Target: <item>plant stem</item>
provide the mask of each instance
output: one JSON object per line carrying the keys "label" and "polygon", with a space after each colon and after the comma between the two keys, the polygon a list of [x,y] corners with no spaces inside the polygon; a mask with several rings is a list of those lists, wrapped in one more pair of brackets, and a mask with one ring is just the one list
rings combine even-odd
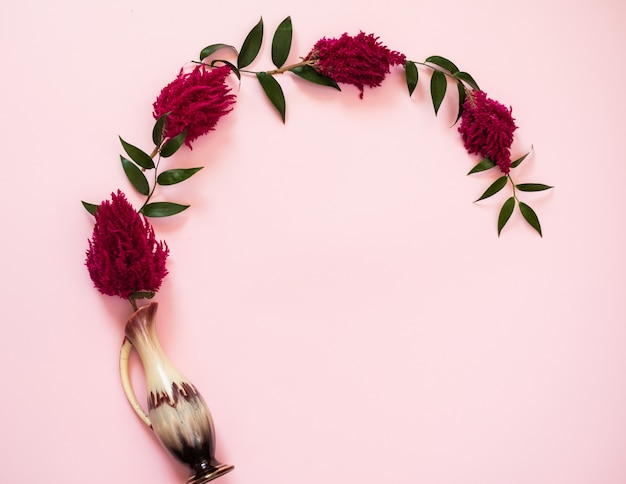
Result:
{"label": "plant stem", "polygon": [[[155,191],[157,186],[158,173],[158,169],[160,161],[160,155],[156,162],[154,170],[154,180],[152,188],[146,199],[138,211],[138,213],[142,213],[141,212],[145,207],[148,203]],[[156,147],[154,151],[152,152],[155,154],[159,152],[160,147]],[[152,158],[155,155],[151,155]]]}
{"label": "plant stem", "polygon": [[[151,189],[146,199],[138,211],[139,214],[148,203],[155,191],[157,186],[158,171],[158,167],[160,162],[160,155],[156,162],[154,170],[154,181]],[[155,147],[149,156],[153,159],[159,154],[161,149],[165,143],[164,140],[160,145]]]}
{"label": "plant stem", "polygon": [[266,74],[271,75],[281,74],[287,71],[289,71],[295,68],[305,66],[312,66],[316,64],[316,60],[310,59],[308,60],[301,60],[303,61],[288,66],[275,69],[274,70],[266,71]]}
{"label": "plant stem", "polygon": [[455,77],[448,71],[437,66],[422,62],[416,61],[411,61],[413,62],[418,65],[419,65],[430,68],[430,69],[438,71],[451,78],[458,81],[459,79]]}
{"label": "plant stem", "polygon": [[446,76],[455,81],[462,84],[467,94],[469,94],[472,89],[470,85],[468,89],[468,87],[465,81],[456,77],[448,71],[439,67],[440,66],[431,65],[427,63],[415,61],[410,61],[418,65],[423,66],[442,73]]}
{"label": "plant stem", "polygon": [[513,192],[512,195],[516,202],[519,202],[519,200],[517,197],[516,192],[516,188],[515,183],[514,183],[510,174],[510,173],[506,175],[508,179],[511,183]]}

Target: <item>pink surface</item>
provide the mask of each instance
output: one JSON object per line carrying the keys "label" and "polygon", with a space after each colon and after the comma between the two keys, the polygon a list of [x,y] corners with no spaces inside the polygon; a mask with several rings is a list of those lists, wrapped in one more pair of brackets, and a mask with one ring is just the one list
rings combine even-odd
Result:
{"label": "pink surface", "polygon": [[[151,104],[159,91],[205,45],[221,42],[239,45],[262,14],[266,24],[266,45],[254,70],[270,69],[268,43],[274,28],[287,14],[293,17],[295,37],[290,61],[306,54],[316,39],[365,30],[415,60],[443,54],[471,73],[491,96],[512,107],[518,126],[513,155],[535,150],[520,169],[519,180],[556,185],[553,191],[523,196],[539,213],[545,236],[541,238],[516,214],[499,239],[494,226],[503,196],[472,204],[496,174],[464,176],[476,160],[465,153],[455,128],[452,97],[434,118],[424,71],[414,98],[408,98],[400,69],[360,101],[357,90],[346,85],[342,93],[308,85],[287,75],[280,79],[287,99],[287,123],[283,126],[251,76],[243,79],[235,111],[191,151],[184,149],[171,160],[172,166],[206,166],[194,179],[163,191],[162,197],[193,205],[184,215],[154,223],[171,248],[170,272],[159,295],[159,333],[169,357],[199,388],[211,407],[218,434],[218,458],[237,467],[220,484],[392,483],[397,484],[623,484],[626,480],[625,228],[622,197],[626,168],[623,161],[624,61],[626,6],[617,0],[504,2],[493,0],[437,2],[281,2],[119,1],[92,3],[67,0],[58,2],[28,1],[5,4],[0,22],[3,57],[1,133],[3,166],[0,300],[3,309],[0,483],[181,483],[188,473],[167,455],[124,400],[116,363],[129,304],[95,292],[82,263],[92,225],[79,200],[98,202],[120,187],[137,203],[119,165],[118,135],[140,146],[150,146]],[[135,363],[135,381],[140,387],[141,371]]]}

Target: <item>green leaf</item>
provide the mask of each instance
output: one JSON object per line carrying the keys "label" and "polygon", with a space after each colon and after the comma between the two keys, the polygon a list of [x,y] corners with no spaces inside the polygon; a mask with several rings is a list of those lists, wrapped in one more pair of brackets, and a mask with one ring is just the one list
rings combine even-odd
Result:
{"label": "green leaf", "polygon": [[238,56],[237,65],[240,69],[245,67],[252,63],[258,54],[262,43],[263,33],[263,21],[261,17],[259,22],[254,26],[245,39]]}
{"label": "green leaf", "polygon": [[463,113],[463,106],[466,99],[467,94],[465,88],[462,84],[463,83],[457,83],[458,97],[458,112],[457,117],[455,121],[455,125],[461,117]]}
{"label": "green leaf", "polygon": [[511,197],[506,200],[501,209],[499,214],[498,221],[498,235],[499,237],[502,230],[510,218],[513,212],[515,205],[515,197]]}
{"label": "green leaf", "polygon": [[286,107],[284,95],[282,89],[279,84],[273,76],[269,75],[265,72],[258,72],[256,75],[264,91],[271,102],[278,111],[280,113],[283,123],[285,122],[285,115]]}
{"label": "green leaf", "polygon": [[183,205],[175,203],[169,202],[156,202],[145,205],[141,211],[146,217],[165,217],[177,214],[187,209],[190,205]]}
{"label": "green leaf", "polygon": [[407,87],[409,92],[409,97],[413,94],[418,82],[418,70],[415,62],[411,61],[405,61],[405,75]]}
{"label": "green leaf", "polygon": [[476,202],[490,197],[502,190],[507,182],[508,178],[506,175],[499,178],[491,184],[483,194],[476,201]]}
{"label": "green leaf", "polygon": [[443,57],[439,56],[429,56],[425,61],[425,63],[430,63],[440,67],[448,71],[452,74],[456,74],[459,70],[456,65],[447,59]]}
{"label": "green leaf", "polygon": [[321,74],[311,66],[299,66],[293,68],[289,70],[298,76],[308,81],[319,85],[332,87],[340,91],[341,91],[339,86],[332,78],[325,76]]}
{"label": "green leaf", "polygon": [[530,151],[521,157],[515,160],[511,163],[511,168],[515,168],[521,164],[530,153],[532,151],[532,147]]}
{"label": "green leaf", "polygon": [[120,155],[121,160],[123,168],[127,177],[131,183],[134,188],[141,194],[145,196],[149,194],[150,189],[149,184],[144,174],[141,169],[137,167],[134,163],[124,157]]}
{"label": "green leaf", "polygon": [[480,90],[479,86],[478,85],[471,75],[466,72],[457,72],[452,74],[454,77],[463,81],[464,81],[472,87],[472,89],[479,90]]}
{"label": "green leaf", "polygon": [[217,63],[222,63],[228,65],[231,69],[231,70],[236,76],[240,81],[241,79],[241,75],[239,70],[235,65],[228,61],[220,59],[211,60],[210,67],[214,67]]}
{"label": "green leaf", "polygon": [[447,87],[447,81],[445,75],[440,71],[434,71],[432,74],[430,87],[432,100],[434,109],[436,115],[445,96]]}
{"label": "green leaf", "polygon": [[469,175],[487,170],[492,168],[496,166],[497,165],[493,161],[488,158],[485,158],[482,160],[475,166],[469,171],[467,175]]}
{"label": "green leaf", "polygon": [[120,137],[119,138],[124,149],[130,158],[132,160],[136,163],[143,168],[147,169],[151,169],[155,167],[154,163],[151,157],[146,153],[140,149],[133,145],[128,143]]}
{"label": "green leaf", "polygon": [[157,294],[153,291],[134,291],[128,298],[134,300],[139,299],[151,299]]}
{"label": "green leaf", "polygon": [[524,184],[519,184],[515,187],[521,191],[528,192],[534,192],[547,190],[553,188],[553,186],[549,186],[544,184],[534,183],[522,183]]}
{"label": "green leaf", "polygon": [[292,40],[292,22],[289,16],[280,23],[275,32],[272,43],[272,60],[275,66],[279,68],[283,66],[287,59],[291,48]]}
{"label": "green leaf", "polygon": [[197,168],[179,169],[175,169],[167,170],[158,175],[157,182],[158,184],[163,186],[168,185],[173,185],[181,182],[189,178],[196,173],[204,167],[195,167]]}
{"label": "green leaf", "polygon": [[159,147],[163,140],[163,131],[165,122],[167,117],[169,116],[170,112],[168,112],[159,117],[155,124],[153,128],[152,134],[152,138],[155,145]]}
{"label": "green leaf", "polygon": [[172,156],[182,145],[186,139],[187,131],[185,128],[181,133],[174,137],[168,140],[164,145],[160,151],[160,156],[166,158]]}
{"label": "green leaf", "polygon": [[95,215],[96,211],[97,213],[98,205],[90,203],[83,201],[81,201],[81,202],[83,206],[91,215]]}
{"label": "green leaf", "polygon": [[217,51],[223,48],[229,48],[236,52],[236,48],[231,45],[226,44],[222,43],[216,43],[218,44],[213,44],[206,47],[201,51],[199,57],[201,61],[208,57]]}
{"label": "green leaf", "polygon": [[538,218],[536,214],[532,208],[523,202],[519,202],[520,210],[525,220],[538,232],[541,237],[542,235],[541,226]]}

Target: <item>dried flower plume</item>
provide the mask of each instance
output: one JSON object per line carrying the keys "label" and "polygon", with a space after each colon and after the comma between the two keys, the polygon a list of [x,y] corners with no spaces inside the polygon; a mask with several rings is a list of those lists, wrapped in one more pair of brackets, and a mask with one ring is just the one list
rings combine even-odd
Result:
{"label": "dried flower plume", "polygon": [[163,278],[167,275],[166,262],[169,250],[165,242],[157,242],[152,225],[132,207],[122,192],[118,190],[117,194],[113,193],[111,201],[105,200],[98,208],[95,214],[95,225],[86,255],[86,265],[94,285],[101,293],[126,299],[131,298],[133,294],[140,292],[154,293],[160,288]]}
{"label": "dried flower plume", "polygon": [[305,57],[305,61],[310,60],[315,61],[314,68],[321,74],[331,78],[337,82],[355,85],[360,91],[360,98],[363,98],[364,86],[375,87],[380,86],[393,65],[403,65],[406,59],[405,55],[396,51],[392,51],[378,41],[378,37],[361,32],[356,36],[352,37],[345,33],[339,38],[323,38],[316,43],[310,53]]}
{"label": "dried flower plume", "polygon": [[166,139],[170,139],[187,130],[185,144],[191,148],[192,142],[215,128],[220,118],[231,111],[235,102],[235,95],[230,93],[231,89],[224,83],[232,68],[226,65],[211,69],[202,64],[197,66],[190,73],[184,73],[182,69],[176,79],[163,88],[153,106],[153,115],[156,120],[166,113],[170,113],[165,124],[164,134]]}
{"label": "dried flower plume", "polygon": [[511,158],[510,149],[514,138],[513,133],[517,128],[514,121],[511,108],[507,108],[500,103],[487,97],[485,92],[477,90],[469,93],[463,107],[464,108],[459,129],[466,149],[471,154],[478,154],[493,160],[503,173],[508,174],[511,167]]}

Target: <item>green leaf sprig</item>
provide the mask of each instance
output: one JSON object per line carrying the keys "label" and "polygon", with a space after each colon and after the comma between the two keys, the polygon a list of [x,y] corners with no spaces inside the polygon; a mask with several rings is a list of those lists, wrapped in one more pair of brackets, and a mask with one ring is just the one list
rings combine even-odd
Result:
{"label": "green leaf sprig", "polygon": [[[119,137],[123,149],[127,156],[120,155],[122,167],[128,180],[137,192],[147,198],[138,211],[147,217],[165,217],[177,214],[187,209],[189,205],[166,201],[156,202],[149,202],[158,186],[167,186],[177,184],[186,180],[202,169],[203,167],[169,169],[159,173],[159,166],[162,158],[167,158],[175,154],[185,142],[186,136],[186,130],[168,140],[164,138],[164,127],[168,112],[157,119],[152,130],[152,139],[155,146],[150,154]],[[82,201],[84,208],[93,215],[97,212],[97,205]],[[153,176],[151,184],[146,174],[152,170]]]}
{"label": "green leaf sprig", "polygon": [[437,115],[448,90],[448,81],[456,82],[458,97],[458,111],[455,123],[459,120],[463,112],[463,105],[466,99],[468,90],[480,90],[478,84],[470,74],[464,71],[460,71],[458,67],[451,61],[441,56],[436,55],[427,57],[424,62],[420,62],[408,60],[405,63],[405,73],[407,88],[411,97],[419,81],[417,65],[422,66],[431,70],[430,89],[431,99],[435,114]]}
{"label": "green leaf sprig", "polygon": [[284,124],[286,120],[286,102],[283,89],[275,76],[289,72],[309,82],[323,86],[331,87],[340,91],[339,85],[331,78],[323,75],[313,68],[315,61],[311,60],[304,60],[285,66],[291,50],[293,34],[293,28],[291,17],[285,17],[275,30],[272,38],[271,57],[275,69],[260,71],[244,70],[255,61],[261,49],[263,40],[264,26],[262,17],[252,28],[247,35],[239,51],[227,43],[213,44],[206,47],[200,52],[200,62],[205,62],[207,58],[223,48],[233,49],[237,56],[237,61],[236,65],[225,59],[214,59],[208,65],[213,66],[219,63],[229,65],[237,77],[241,79],[241,72],[254,74],[267,98],[280,116]]}
{"label": "green leaf sprig", "polygon": [[[509,183],[512,188],[512,195],[505,201],[500,210],[498,218],[497,228],[499,236],[512,215],[517,205],[521,214],[528,224],[542,236],[542,228],[538,217],[535,211],[527,204],[518,199],[517,191],[526,192],[538,192],[548,190],[554,187],[539,183],[529,183],[515,184],[509,171],[509,173],[498,178],[490,185],[476,201],[477,202],[488,198],[499,192]],[[468,175],[483,172],[497,166],[490,158],[484,158],[468,172]],[[511,169],[518,167],[527,157],[531,153],[529,152],[512,162]]]}

